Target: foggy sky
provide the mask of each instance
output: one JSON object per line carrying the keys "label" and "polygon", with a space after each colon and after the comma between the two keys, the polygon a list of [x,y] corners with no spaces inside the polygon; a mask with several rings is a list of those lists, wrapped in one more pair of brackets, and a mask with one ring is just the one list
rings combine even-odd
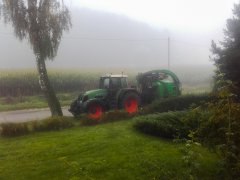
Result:
{"label": "foggy sky", "polygon": [[[170,61],[171,67],[188,65],[192,64],[197,65],[207,65],[211,66],[212,62],[209,59],[210,51],[209,51],[212,38],[217,41],[222,38],[222,28],[217,29],[210,32],[193,32],[191,33],[172,29],[156,28],[145,23],[136,21],[124,16],[111,13],[87,9],[88,8],[74,8],[72,11],[72,22],[73,26],[69,33],[65,33],[60,45],[57,57],[52,61],[48,61],[48,67],[66,68],[89,67],[132,67],[130,68],[152,67],[167,68],[168,48],[167,38],[170,37]],[[11,25],[5,26],[1,21],[0,26],[0,68],[22,68],[35,67],[35,58],[27,41],[20,41],[14,37]]]}

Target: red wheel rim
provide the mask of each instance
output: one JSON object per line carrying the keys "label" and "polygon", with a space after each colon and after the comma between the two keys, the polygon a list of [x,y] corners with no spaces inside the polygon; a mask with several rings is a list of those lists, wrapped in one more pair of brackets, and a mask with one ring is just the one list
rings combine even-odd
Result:
{"label": "red wheel rim", "polygon": [[124,104],[125,108],[125,109],[128,113],[132,113],[137,111],[138,106],[138,102],[137,99],[133,98],[134,97],[131,97],[127,98],[127,99]]}
{"label": "red wheel rim", "polygon": [[101,105],[97,104],[93,104],[89,106],[88,113],[88,117],[92,119],[97,119],[101,117],[102,113],[102,109]]}

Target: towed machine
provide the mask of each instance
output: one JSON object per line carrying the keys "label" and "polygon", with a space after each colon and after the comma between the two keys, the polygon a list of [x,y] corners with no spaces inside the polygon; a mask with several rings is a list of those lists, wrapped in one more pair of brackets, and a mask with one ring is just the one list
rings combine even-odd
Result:
{"label": "towed machine", "polygon": [[74,116],[78,116],[82,113],[87,113],[89,118],[93,119],[97,119],[101,117],[103,112],[108,111],[112,109],[122,109],[129,113],[133,113],[137,111],[140,106],[150,103],[154,100],[160,98],[164,98],[181,95],[180,86],[180,82],[177,76],[172,72],[168,70],[154,70],[147,72],[138,74],[137,78],[137,87],[129,87],[127,81],[127,75],[122,74],[116,75],[105,75],[100,78],[99,85],[99,89],[91,90],[80,94],[71,104],[69,110]]}

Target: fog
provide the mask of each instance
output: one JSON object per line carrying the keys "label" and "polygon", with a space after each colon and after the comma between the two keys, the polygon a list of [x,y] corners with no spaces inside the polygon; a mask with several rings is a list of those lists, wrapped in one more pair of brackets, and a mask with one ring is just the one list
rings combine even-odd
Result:
{"label": "fog", "polygon": [[[169,29],[162,27],[155,27],[146,23],[134,20],[126,16],[97,10],[93,10],[86,8],[71,8],[72,21],[73,27],[69,32],[64,33],[59,49],[58,54],[54,60],[47,63],[49,68],[134,68],[138,69],[163,68],[168,68],[168,52],[169,50],[170,68],[175,68],[181,66],[201,66],[212,67],[213,63],[209,60],[211,40],[218,40],[222,38],[222,29],[224,24],[213,30],[201,32],[202,31],[193,32],[174,29]],[[1,59],[0,57],[1,68],[28,68],[35,67],[35,58],[30,47],[29,43],[25,40],[21,42],[14,37],[11,25],[4,25],[1,21],[0,28],[0,49]],[[168,49],[168,37],[170,44]]]}

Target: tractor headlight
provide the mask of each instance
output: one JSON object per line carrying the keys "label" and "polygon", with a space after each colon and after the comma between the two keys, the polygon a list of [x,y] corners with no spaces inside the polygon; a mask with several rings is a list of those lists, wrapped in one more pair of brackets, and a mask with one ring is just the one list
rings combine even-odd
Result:
{"label": "tractor headlight", "polygon": [[83,96],[84,95],[80,94],[77,99],[79,101],[81,101]]}

